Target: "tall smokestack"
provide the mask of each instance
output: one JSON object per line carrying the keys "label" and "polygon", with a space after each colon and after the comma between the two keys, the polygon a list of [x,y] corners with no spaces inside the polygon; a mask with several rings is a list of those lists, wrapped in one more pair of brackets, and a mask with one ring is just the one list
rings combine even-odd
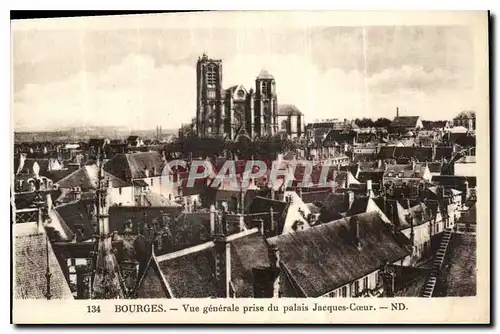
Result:
{"label": "tall smokestack", "polygon": [[396,112],[396,117],[399,117],[399,107],[397,107]]}

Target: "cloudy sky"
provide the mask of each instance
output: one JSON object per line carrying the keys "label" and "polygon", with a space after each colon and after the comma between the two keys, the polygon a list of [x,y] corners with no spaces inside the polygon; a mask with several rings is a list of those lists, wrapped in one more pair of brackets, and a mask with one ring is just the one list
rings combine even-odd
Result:
{"label": "cloudy sky", "polygon": [[205,50],[210,57],[223,60],[223,83],[225,87],[240,83],[248,88],[253,87],[255,78],[263,67],[275,76],[279,103],[294,103],[311,120],[318,118],[394,117],[397,105],[403,115],[422,115],[426,119],[450,119],[462,110],[475,108],[477,91],[473,78],[474,68],[472,35],[466,27],[449,26],[350,27],[284,26],[191,28],[188,21],[184,27],[163,29],[159,27],[108,29],[63,26],[59,29],[49,28],[13,29],[13,93],[14,123],[17,130],[32,130],[83,125],[111,125],[139,129],[154,128],[157,124],[167,128],[176,128],[196,115],[196,60]]}

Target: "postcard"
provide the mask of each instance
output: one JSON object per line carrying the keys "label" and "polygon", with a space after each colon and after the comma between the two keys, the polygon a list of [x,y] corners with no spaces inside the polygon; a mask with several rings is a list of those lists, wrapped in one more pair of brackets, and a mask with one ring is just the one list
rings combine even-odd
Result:
{"label": "postcard", "polygon": [[163,324],[263,324],[411,323],[415,324],[490,323],[490,205],[488,12],[382,12],[280,12],[233,11],[12,20],[12,160],[11,186],[12,214],[13,322],[17,324],[126,323]]}

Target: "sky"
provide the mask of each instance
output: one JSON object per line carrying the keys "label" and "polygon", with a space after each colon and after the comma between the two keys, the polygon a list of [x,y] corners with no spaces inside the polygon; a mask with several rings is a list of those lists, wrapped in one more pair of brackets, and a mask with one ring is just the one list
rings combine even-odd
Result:
{"label": "sky", "polygon": [[124,25],[111,29],[74,24],[68,19],[66,25],[47,27],[34,25],[12,30],[13,100],[13,117],[16,130],[38,130],[74,126],[116,126],[134,129],[154,129],[158,124],[165,129],[175,129],[196,115],[196,61],[205,51],[209,57],[223,60],[223,87],[242,84],[248,89],[255,86],[255,78],[263,68],[275,77],[279,104],[294,103],[305,115],[306,121],[324,118],[386,117],[392,119],[398,106],[401,115],[419,115],[428,120],[451,119],[461,111],[477,108],[477,88],[474,84],[473,36],[467,26],[310,26],[305,24],[248,26],[220,25],[198,27],[188,22],[163,28],[161,24],[138,29]]}

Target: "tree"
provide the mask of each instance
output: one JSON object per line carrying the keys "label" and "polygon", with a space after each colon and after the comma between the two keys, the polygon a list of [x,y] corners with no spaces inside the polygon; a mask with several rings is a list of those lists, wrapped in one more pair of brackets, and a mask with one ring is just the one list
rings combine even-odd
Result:
{"label": "tree", "polygon": [[391,120],[390,120],[386,118],[379,118],[374,122],[374,126],[376,127],[380,127],[387,128],[392,123]]}
{"label": "tree", "polygon": [[361,128],[366,128],[375,126],[373,120],[369,118],[365,118],[361,119],[357,118],[355,121],[355,124]]}

